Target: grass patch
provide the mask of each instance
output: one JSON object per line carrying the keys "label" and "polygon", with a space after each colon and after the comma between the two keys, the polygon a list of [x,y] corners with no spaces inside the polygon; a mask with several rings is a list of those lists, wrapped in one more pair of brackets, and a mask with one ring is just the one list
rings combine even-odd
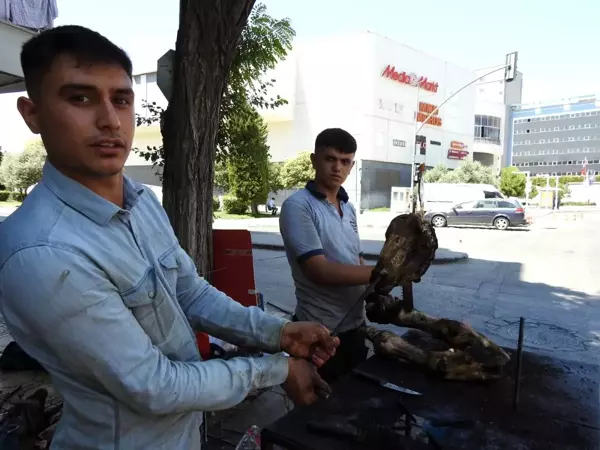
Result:
{"label": "grass patch", "polygon": [[389,212],[390,210],[390,208],[386,207],[380,207],[378,208],[370,209],[369,212]]}
{"label": "grass patch", "polygon": [[262,218],[266,218],[277,217],[270,214],[271,213],[267,214],[260,213],[258,214],[230,214],[220,211],[215,212],[215,218],[220,219],[236,220],[243,219]]}

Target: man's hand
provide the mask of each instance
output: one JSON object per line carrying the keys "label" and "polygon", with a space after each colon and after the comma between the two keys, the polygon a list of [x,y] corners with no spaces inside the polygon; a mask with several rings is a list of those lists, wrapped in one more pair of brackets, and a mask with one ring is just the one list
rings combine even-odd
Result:
{"label": "man's hand", "polygon": [[310,358],[317,367],[321,367],[330,357],[334,355],[336,349],[339,344],[339,339],[330,335],[330,331],[325,327],[319,324],[312,322],[289,322],[283,328],[280,346],[282,350],[294,357],[306,359]]}
{"label": "man's hand", "polygon": [[289,369],[288,376],[282,387],[288,396],[293,401],[295,405],[307,405],[313,403],[319,398],[325,398],[330,395],[331,391],[330,387],[319,375],[314,365],[304,359],[289,358]]}

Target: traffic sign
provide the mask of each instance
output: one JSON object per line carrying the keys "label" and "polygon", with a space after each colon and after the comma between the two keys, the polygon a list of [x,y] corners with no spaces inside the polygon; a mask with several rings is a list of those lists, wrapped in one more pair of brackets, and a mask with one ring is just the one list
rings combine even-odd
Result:
{"label": "traffic sign", "polygon": [[175,57],[175,50],[170,49],[157,60],[157,85],[167,100],[169,101],[172,95],[173,77],[173,72]]}

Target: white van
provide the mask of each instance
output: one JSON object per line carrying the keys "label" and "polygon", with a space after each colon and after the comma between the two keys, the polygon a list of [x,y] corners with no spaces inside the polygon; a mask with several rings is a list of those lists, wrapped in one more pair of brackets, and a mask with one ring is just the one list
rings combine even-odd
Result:
{"label": "white van", "polygon": [[424,203],[425,211],[438,210],[445,210],[450,208],[458,203],[474,200],[479,200],[493,198],[505,198],[495,186],[487,184],[451,183],[425,183],[423,187]]}

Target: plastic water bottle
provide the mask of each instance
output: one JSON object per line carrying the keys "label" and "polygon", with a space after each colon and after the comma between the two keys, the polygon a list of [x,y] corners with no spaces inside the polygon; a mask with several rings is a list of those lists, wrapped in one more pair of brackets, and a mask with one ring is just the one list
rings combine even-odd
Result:
{"label": "plastic water bottle", "polygon": [[261,446],[260,433],[260,429],[256,425],[252,425],[246,432],[235,448],[235,450],[260,450]]}

